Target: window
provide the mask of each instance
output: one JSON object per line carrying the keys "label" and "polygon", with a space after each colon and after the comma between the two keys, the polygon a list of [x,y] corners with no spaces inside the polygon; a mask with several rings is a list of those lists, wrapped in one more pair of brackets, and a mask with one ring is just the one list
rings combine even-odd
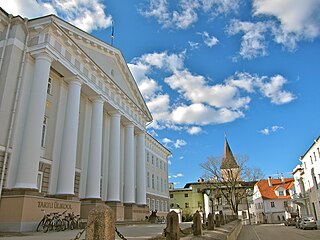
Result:
{"label": "window", "polygon": [[185,208],[189,208],[189,203],[185,203]]}
{"label": "window", "polygon": [[319,146],[317,149],[319,158],[320,158],[320,151]]}
{"label": "window", "polygon": [[314,161],[317,161],[316,154],[317,153],[313,152],[314,157]]}
{"label": "window", "polygon": [[307,169],[307,166],[305,161],[304,164],[305,169]]}
{"label": "window", "polygon": [[275,208],[275,203],[273,202],[271,202],[271,207],[274,208]]}
{"label": "window", "polygon": [[147,187],[150,188],[150,174],[151,173],[147,172]]}
{"label": "window", "polygon": [[284,201],[284,207],[288,207],[288,202],[286,201]]}
{"label": "window", "polygon": [[157,176],[157,191],[159,191],[159,176]]}
{"label": "window", "polygon": [[149,162],[149,152],[147,152],[147,156],[146,159],[147,157],[147,162]]}
{"label": "window", "polygon": [[42,182],[43,176],[43,172],[38,172],[37,181],[37,187],[39,192],[41,192],[42,188]]}
{"label": "window", "polygon": [[160,206],[160,211],[163,211],[164,210],[164,206],[163,201],[161,201]]}
{"label": "window", "polygon": [[160,169],[164,168],[163,167],[163,164],[161,160],[160,162]]}
{"label": "window", "polygon": [[47,94],[53,95],[52,94],[52,80],[50,77],[48,80],[47,90]]}
{"label": "window", "polygon": [[314,183],[317,189],[319,189],[319,188],[316,177],[317,176],[313,175]]}
{"label": "window", "polygon": [[154,211],[155,209],[155,200],[153,198],[151,201],[151,210]]}
{"label": "window", "polygon": [[170,194],[170,198],[173,198],[173,194]]}
{"label": "window", "polygon": [[312,165],[313,163],[312,156],[310,154],[310,159]]}
{"label": "window", "polygon": [[155,181],[154,174],[152,174],[152,189],[155,189]]}
{"label": "window", "polygon": [[163,179],[161,177],[161,182],[160,186],[161,188],[161,192],[163,192]]}
{"label": "window", "polygon": [[154,165],[154,157],[153,154],[151,160],[152,158],[152,165]]}
{"label": "window", "polygon": [[154,210],[159,210],[159,200],[156,200],[156,209]]}
{"label": "window", "polygon": [[156,167],[159,167],[159,161],[157,157],[156,160]]}
{"label": "window", "polygon": [[283,191],[279,191],[279,196],[284,196],[284,192]]}
{"label": "window", "polygon": [[188,193],[187,193],[183,195],[186,197],[188,197]]}
{"label": "window", "polygon": [[150,198],[147,198],[146,200],[146,204],[149,208],[150,210]]}
{"label": "window", "polygon": [[168,191],[167,190],[167,182],[168,181],[164,180],[164,192]]}
{"label": "window", "polygon": [[167,201],[165,201],[164,204],[164,211],[167,212]]}
{"label": "window", "polygon": [[45,116],[43,120],[42,132],[41,139],[41,147],[45,148],[43,147],[45,147],[46,140],[47,124],[48,118]]}

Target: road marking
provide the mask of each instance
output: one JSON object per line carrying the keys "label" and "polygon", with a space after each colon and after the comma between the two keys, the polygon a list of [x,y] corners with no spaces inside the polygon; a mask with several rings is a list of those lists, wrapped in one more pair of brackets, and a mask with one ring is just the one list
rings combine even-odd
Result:
{"label": "road marking", "polygon": [[258,240],[262,240],[261,239],[258,235],[256,231],[254,226],[253,225],[253,229],[258,239]]}

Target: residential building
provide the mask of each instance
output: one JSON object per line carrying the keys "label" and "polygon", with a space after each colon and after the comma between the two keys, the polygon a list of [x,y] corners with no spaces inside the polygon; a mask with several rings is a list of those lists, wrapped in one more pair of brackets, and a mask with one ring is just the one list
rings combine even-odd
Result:
{"label": "residential building", "polygon": [[300,216],[311,216],[320,222],[320,191],[319,187],[320,183],[320,135],[314,142],[313,142],[309,148],[300,159],[301,164],[298,165],[293,171],[295,182],[296,189],[296,193],[293,197],[298,206]]}
{"label": "residential building", "polygon": [[295,205],[292,200],[292,196],[295,194],[294,179],[292,178],[288,178],[272,179],[270,176],[268,179],[264,179],[260,180],[255,184],[253,194],[253,198],[254,210],[255,218],[257,223],[280,223],[284,221],[288,218],[292,218],[297,216],[297,213]]}
{"label": "residential building", "polygon": [[[169,198],[167,188],[162,188],[167,182],[167,159],[169,152],[146,132],[146,125],[152,121],[152,117],[120,50],[102,41],[53,15],[30,19],[10,15],[0,8],[0,162],[1,180],[0,231],[26,231],[33,230],[45,212],[58,212],[66,210],[79,214],[85,219],[90,209],[97,205],[106,203],[115,211],[117,221],[130,220],[142,220],[150,213],[147,204],[147,192],[149,199],[151,193],[158,196],[159,204]],[[161,160],[160,170],[154,170],[155,178],[159,180],[156,192],[152,192],[147,186],[147,169],[146,156],[149,153]]]}

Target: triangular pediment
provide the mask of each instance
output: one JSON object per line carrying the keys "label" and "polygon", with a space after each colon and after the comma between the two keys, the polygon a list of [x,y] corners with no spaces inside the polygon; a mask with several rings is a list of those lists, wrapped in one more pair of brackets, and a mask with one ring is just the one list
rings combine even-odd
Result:
{"label": "triangular pediment", "polygon": [[[104,72],[113,83],[145,114],[148,120],[146,121],[152,121],[152,117],[150,112],[130,71],[121,53],[121,51],[100,40],[57,17],[53,15],[49,15],[35,20],[40,30],[40,25],[49,25],[53,22],[58,26],[71,41],[75,43],[76,47],[94,62],[95,66]],[[55,19],[53,21],[49,19]]]}

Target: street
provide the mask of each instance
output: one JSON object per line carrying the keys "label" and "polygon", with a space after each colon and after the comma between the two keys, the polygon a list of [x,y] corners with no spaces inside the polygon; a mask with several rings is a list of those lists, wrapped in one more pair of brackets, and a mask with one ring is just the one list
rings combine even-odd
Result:
{"label": "street", "polygon": [[239,235],[237,240],[295,240],[315,240],[320,239],[320,230],[306,230],[298,229],[293,226],[289,226],[270,224],[265,224],[261,225],[248,225],[244,226]]}

